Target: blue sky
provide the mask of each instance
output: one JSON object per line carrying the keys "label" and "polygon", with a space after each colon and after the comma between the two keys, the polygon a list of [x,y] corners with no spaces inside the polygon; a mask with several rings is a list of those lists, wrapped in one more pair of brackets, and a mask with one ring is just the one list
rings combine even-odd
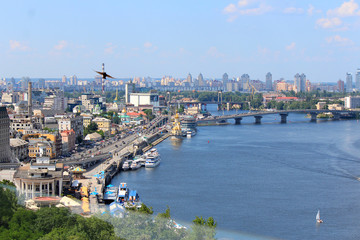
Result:
{"label": "blue sky", "polygon": [[0,54],[0,77],[57,77],[75,75],[82,78],[95,76],[91,69],[100,69],[103,61],[109,74],[119,78],[140,76],[161,77],[165,75],[184,78],[189,72],[196,78],[201,71],[205,78],[220,78],[225,71],[232,77],[237,77],[244,73],[248,73],[252,79],[264,80],[267,72],[272,72],[274,79],[292,79],[297,72],[306,74],[308,79],[314,82],[335,82],[340,78],[344,80],[346,72],[355,72],[360,66],[360,0],[330,0],[318,1],[296,0],[269,0],[177,1],[55,1],[19,1],[14,0],[2,2],[1,23]]}

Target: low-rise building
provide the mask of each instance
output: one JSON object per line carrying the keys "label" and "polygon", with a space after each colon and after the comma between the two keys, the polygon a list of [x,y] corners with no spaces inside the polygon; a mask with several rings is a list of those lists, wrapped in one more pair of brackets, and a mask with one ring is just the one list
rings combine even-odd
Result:
{"label": "low-rise building", "polygon": [[320,110],[325,108],[326,104],[326,102],[318,102],[316,105],[317,110]]}
{"label": "low-rise building", "polygon": [[110,120],[106,118],[100,117],[98,117],[92,120],[92,122],[95,122],[98,126],[98,130],[102,130],[104,132],[105,136],[109,136],[111,132],[111,120]]}
{"label": "low-rise building", "polygon": [[63,188],[63,164],[52,161],[45,157],[39,157],[36,161],[31,163],[24,166],[19,167],[14,176],[14,181],[17,188],[25,197],[25,199],[31,199],[35,197],[50,196],[61,196]]}
{"label": "low-rise building", "polygon": [[29,159],[28,148],[29,143],[19,138],[11,138],[10,141],[10,148],[13,155],[20,161],[24,161]]}
{"label": "low-rise building", "polygon": [[15,131],[17,132],[21,132],[24,134],[32,133],[34,128],[32,120],[28,114],[11,114],[9,115],[10,119],[10,129]]}
{"label": "low-rise building", "polygon": [[89,141],[94,141],[101,140],[102,138],[102,136],[98,133],[95,132],[87,135],[86,136],[84,140]]}
{"label": "low-rise building", "polygon": [[34,159],[41,155],[41,156],[45,156],[50,158],[55,158],[56,156],[55,145],[51,142],[41,138],[39,139],[29,139],[29,157],[33,159]]}
{"label": "low-rise building", "polygon": [[90,114],[81,114],[81,115],[83,118],[83,124],[84,128],[87,128],[90,124],[92,119],[92,115]]}
{"label": "low-rise building", "polygon": [[66,153],[71,151],[75,149],[75,145],[76,139],[74,130],[64,130],[66,131],[62,131],[60,134],[62,138],[62,149],[63,153]]}
{"label": "low-rise building", "polygon": [[341,110],[339,111],[344,110],[344,106],[340,104],[329,104],[328,107],[329,110]]}
{"label": "low-rise building", "polygon": [[63,116],[58,120],[59,128],[59,132],[73,129],[75,133],[76,138],[81,137],[83,137],[84,128],[83,123],[83,118],[82,116],[72,115],[66,115],[68,116]]}

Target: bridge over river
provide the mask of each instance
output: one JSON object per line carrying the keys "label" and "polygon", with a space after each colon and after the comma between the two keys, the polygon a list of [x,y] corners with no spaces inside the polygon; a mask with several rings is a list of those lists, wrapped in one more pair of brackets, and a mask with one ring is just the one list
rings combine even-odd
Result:
{"label": "bridge over river", "polygon": [[316,121],[318,114],[323,113],[332,113],[333,117],[333,120],[339,120],[340,118],[344,118],[355,117],[360,111],[360,110],[330,110],[304,109],[299,110],[287,110],[265,111],[259,111],[243,113],[228,115],[216,116],[212,116],[202,119],[197,120],[197,124],[216,123],[225,123],[229,119],[234,119],[236,124],[241,124],[241,120],[245,117],[255,117],[255,124],[260,124],[263,116],[273,114],[279,114],[281,118],[280,123],[287,123],[287,117],[289,113],[299,113],[310,114],[311,118],[310,122],[311,121]]}

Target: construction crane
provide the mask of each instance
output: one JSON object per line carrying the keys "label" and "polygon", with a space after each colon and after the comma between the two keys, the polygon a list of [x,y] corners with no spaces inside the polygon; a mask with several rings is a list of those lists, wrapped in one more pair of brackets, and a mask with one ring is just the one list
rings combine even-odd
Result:
{"label": "construction crane", "polygon": [[250,83],[249,79],[248,78],[247,83],[250,94],[248,103],[249,105],[249,112],[251,109],[251,100],[255,99],[254,98],[255,93],[258,91],[254,86],[254,85]]}

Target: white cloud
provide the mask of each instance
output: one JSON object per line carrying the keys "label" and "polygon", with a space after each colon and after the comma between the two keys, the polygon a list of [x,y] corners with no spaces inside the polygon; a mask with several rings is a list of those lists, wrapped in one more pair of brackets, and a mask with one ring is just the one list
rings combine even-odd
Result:
{"label": "white cloud", "polygon": [[158,48],[158,47],[154,45],[150,42],[145,42],[143,46],[144,46],[145,50],[145,52],[151,53],[149,52],[155,52]]}
{"label": "white cloud", "polygon": [[237,7],[233,4],[230,4],[224,8],[223,12],[226,13],[233,13],[237,11]]}
{"label": "white cloud", "polygon": [[289,7],[285,9],[284,10],[283,12],[287,14],[300,14],[304,13],[304,9],[301,8]]}
{"label": "white cloud", "polygon": [[112,43],[107,43],[105,48],[104,50],[105,54],[114,54],[115,50],[117,47],[117,46]]}
{"label": "white cloud", "polygon": [[331,10],[329,10],[327,11],[327,15],[330,16],[345,17],[354,16],[360,16],[360,10],[358,10],[359,6],[358,5],[354,0],[349,0],[351,1],[345,2],[339,7]]}
{"label": "white cloud", "polygon": [[[254,4],[259,1],[253,0],[240,0],[236,5],[232,3],[228,5],[223,9],[223,13],[229,15],[228,20],[230,22],[234,21],[237,18],[242,15],[261,15],[274,9],[270,6],[263,3],[257,4],[259,5],[255,5]],[[250,5],[254,5],[254,6],[249,7]]]}
{"label": "white cloud", "polygon": [[20,51],[27,51],[31,49],[25,44],[15,40],[10,40],[9,43],[10,45],[10,49],[13,51],[19,50]]}
{"label": "white cloud", "polygon": [[207,54],[212,57],[219,58],[226,56],[218,50],[215,46],[212,46],[208,49]]}
{"label": "white cloud", "polygon": [[314,6],[310,4],[308,9],[307,10],[308,15],[311,15],[309,16],[313,15],[313,13],[315,9],[315,7]]}
{"label": "white cloud", "polygon": [[237,4],[239,8],[240,7],[244,7],[252,3],[252,2],[256,2],[253,0],[239,0]]}
{"label": "white cloud", "polygon": [[63,49],[68,46],[68,42],[64,40],[60,40],[58,44],[54,46],[54,49],[59,51]]}
{"label": "white cloud", "polygon": [[310,3],[309,6],[307,10],[307,13],[310,17],[311,16],[315,13],[320,14],[318,13],[322,13],[322,10],[318,9],[314,9],[316,8],[312,5]]}
{"label": "white cloud", "polygon": [[334,35],[336,36],[333,36],[326,38],[326,41],[329,43],[335,43],[340,45],[345,46],[353,45],[354,43],[353,41],[348,38],[342,37],[338,35]]}
{"label": "white cloud", "polygon": [[296,47],[296,43],[294,42],[291,43],[291,44],[285,47],[286,50],[291,51],[292,50]]}
{"label": "white cloud", "polygon": [[145,48],[151,48],[152,47],[152,43],[148,42],[145,42],[144,45]]}
{"label": "white cloud", "polygon": [[341,19],[336,17],[334,18],[322,18],[317,20],[316,24],[321,27],[324,28],[332,28],[340,26],[342,23]]}

